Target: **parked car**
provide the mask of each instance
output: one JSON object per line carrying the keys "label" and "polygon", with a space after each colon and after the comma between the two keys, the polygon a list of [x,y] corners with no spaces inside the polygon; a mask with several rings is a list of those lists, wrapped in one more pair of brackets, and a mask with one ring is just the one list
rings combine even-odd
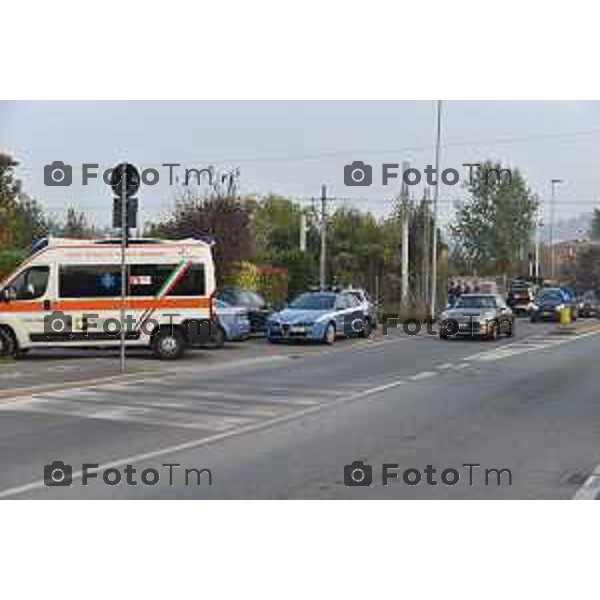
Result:
{"label": "parked car", "polygon": [[571,319],[576,321],[578,312],[576,299],[561,288],[556,287],[554,288],[544,288],[539,291],[534,300],[530,317],[532,322],[543,320],[559,321],[560,317],[560,310],[566,307],[570,308]]}
{"label": "parked car", "polygon": [[600,302],[595,292],[590,290],[585,292],[581,297],[578,304],[578,316],[585,318],[600,316]]}
{"label": "parked car", "polygon": [[520,314],[530,315],[534,296],[534,291],[532,287],[527,281],[516,280],[511,283],[507,296],[507,303],[515,315]]}
{"label": "parked car", "polygon": [[515,333],[515,322],[514,315],[501,296],[496,294],[463,294],[456,301],[452,308],[448,308],[440,314],[439,325],[439,335],[440,339],[463,336],[485,338],[495,340],[502,334],[512,337]]}
{"label": "parked car", "polygon": [[221,290],[216,297],[231,306],[244,308],[247,311],[250,322],[251,333],[265,333],[267,319],[272,312],[272,309],[261,295],[253,291],[240,288],[228,288]]}
{"label": "parked car", "polygon": [[247,339],[250,334],[250,323],[246,309],[238,307],[232,307],[225,302],[217,299],[215,302],[215,308],[216,318],[211,331],[211,338],[204,346],[208,348],[219,348],[223,347],[226,341],[242,341]]}
{"label": "parked car", "polygon": [[357,298],[366,317],[368,317],[373,328],[377,328],[377,308],[374,302],[368,293],[362,289],[348,288],[350,289],[343,290],[343,293],[350,294]]}
{"label": "parked car", "polygon": [[300,340],[319,341],[328,344],[334,343],[336,337],[349,333],[349,325],[357,319],[364,325],[358,335],[365,337],[371,335],[371,324],[369,319],[365,314],[357,298],[353,294],[324,291],[322,292],[307,292],[300,295],[283,310],[270,316],[267,322],[267,337],[270,342]]}

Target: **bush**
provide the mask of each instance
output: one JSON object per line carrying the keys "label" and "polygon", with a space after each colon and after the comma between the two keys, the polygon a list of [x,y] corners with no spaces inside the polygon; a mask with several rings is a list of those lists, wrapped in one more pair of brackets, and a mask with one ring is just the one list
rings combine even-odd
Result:
{"label": "bush", "polygon": [[265,298],[270,305],[278,308],[285,304],[288,293],[288,273],[286,269],[278,267],[259,267],[259,291]]}
{"label": "bush", "polygon": [[223,282],[225,287],[236,287],[259,292],[260,276],[259,268],[254,263],[247,261],[239,261],[233,265],[233,267],[231,271],[223,277]]}
{"label": "bush", "polygon": [[266,266],[260,266],[248,261],[240,261],[234,265],[233,270],[223,278],[225,287],[234,287],[246,289],[260,293],[266,299],[268,303],[276,307],[283,305],[286,301],[288,290],[288,274],[286,269],[282,268]]}

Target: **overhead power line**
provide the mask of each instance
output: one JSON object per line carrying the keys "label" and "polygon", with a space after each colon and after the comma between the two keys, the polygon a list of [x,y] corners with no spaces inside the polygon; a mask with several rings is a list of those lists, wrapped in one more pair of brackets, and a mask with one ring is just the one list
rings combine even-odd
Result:
{"label": "overhead power line", "polygon": [[[267,162],[289,162],[313,160],[350,156],[354,157],[381,156],[389,156],[393,157],[410,152],[425,152],[430,151],[434,148],[433,144],[419,146],[411,146],[383,149],[322,150],[311,153],[301,154],[248,155],[235,157],[207,158],[202,158],[186,160],[179,163],[182,167],[204,165],[224,165]],[[532,134],[520,136],[493,138],[448,140],[440,145],[444,149],[455,147],[475,147],[489,145],[505,145],[566,140],[589,136],[600,135],[600,128],[569,132],[563,132]],[[135,163],[140,169],[161,167],[164,163]],[[31,167],[19,165],[18,170],[23,171],[33,171]],[[76,163],[73,168],[81,168]]]}

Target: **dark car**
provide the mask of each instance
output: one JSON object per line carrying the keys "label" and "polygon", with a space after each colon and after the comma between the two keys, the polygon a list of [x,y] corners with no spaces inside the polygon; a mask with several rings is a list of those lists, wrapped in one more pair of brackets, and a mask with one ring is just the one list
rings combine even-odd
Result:
{"label": "dark car", "polygon": [[530,316],[532,322],[544,320],[560,321],[560,311],[567,306],[570,309],[571,319],[576,320],[578,311],[577,307],[577,303],[574,297],[561,288],[544,288],[538,292],[534,300]]}
{"label": "dark car", "polygon": [[534,297],[534,290],[528,282],[520,281],[513,281],[509,289],[506,300],[507,303],[515,315],[520,314],[530,314]]}
{"label": "dark car", "polygon": [[600,302],[595,292],[590,290],[585,292],[579,300],[578,315],[583,318],[596,317],[600,316]]}
{"label": "dark car", "polygon": [[217,298],[231,306],[246,308],[250,322],[250,333],[265,333],[266,329],[266,322],[270,314],[273,312],[272,309],[261,295],[253,291],[240,288],[228,288],[221,290],[218,294]]}

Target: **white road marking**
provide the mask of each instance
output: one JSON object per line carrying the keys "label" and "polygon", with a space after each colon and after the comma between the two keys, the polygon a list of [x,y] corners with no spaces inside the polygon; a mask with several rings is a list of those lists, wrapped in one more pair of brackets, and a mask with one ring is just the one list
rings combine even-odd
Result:
{"label": "white road marking", "polygon": [[409,376],[406,378],[412,381],[418,381],[430,378],[435,376],[436,375],[435,371],[424,371],[411,376]]}
{"label": "white road marking", "polygon": [[541,345],[530,345],[527,340],[522,341],[517,341],[499,347],[474,354],[466,357],[461,360],[464,362],[474,361],[483,362],[488,362],[510,357],[537,350],[549,349],[564,344],[576,341],[583,338],[600,334],[599,329],[568,337],[561,337],[557,335],[556,337],[539,338]]}
{"label": "white road marking", "polygon": [[[174,411],[165,413],[164,409],[133,404],[108,404],[84,402],[78,402],[40,397],[34,397],[25,403],[21,402],[10,410],[17,412],[31,412],[41,414],[58,415],[77,418],[105,420],[146,425],[162,426],[211,431],[224,431],[249,424],[256,421],[256,417],[218,414],[189,409],[181,412]],[[4,405],[2,409],[7,410]]]}
{"label": "white road marking", "polygon": [[572,499],[575,500],[591,500],[600,499],[600,465],[598,465],[580,488],[576,492]]}
{"label": "white road marking", "polygon": [[468,368],[472,366],[470,363],[466,362],[463,363],[454,365],[453,368],[453,370],[462,370]]}
{"label": "white road marking", "polygon": [[447,370],[455,368],[455,367],[454,363],[445,363],[441,365],[438,365],[436,368],[439,370]]}

